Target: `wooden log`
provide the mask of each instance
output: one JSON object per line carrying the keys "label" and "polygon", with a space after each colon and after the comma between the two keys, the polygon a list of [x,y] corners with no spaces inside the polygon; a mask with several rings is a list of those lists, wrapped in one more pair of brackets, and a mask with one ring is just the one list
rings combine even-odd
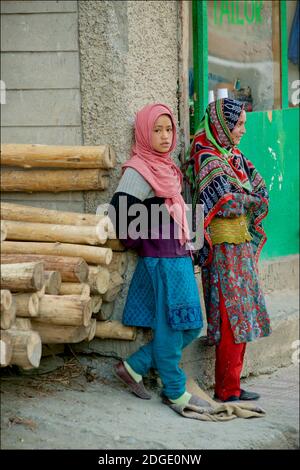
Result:
{"label": "wooden log", "polygon": [[11,307],[12,301],[12,295],[10,291],[9,290],[1,289],[1,311],[3,310],[7,310]]}
{"label": "wooden log", "polygon": [[12,342],[11,337],[6,331],[2,330],[1,329],[0,336],[0,365],[1,367],[5,367],[9,365],[11,361],[12,355]]}
{"label": "wooden log", "polygon": [[100,221],[104,220],[106,225],[108,225],[107,216],[72,212],[67,212],[34,207],[25,205],[1,202],[1,219],[6,220],[22,221],[27,222],[49,223],[65,225],[81,225],[96,226]]}
{"label": "wooden log", "polygon": [[108,239],[115,240],[117,240],[117,237],[114,226],[109,216],[108,215],[109,204],[106,204],[105,207],[98,206],[97,211],[97,215],[102,215],[103,217],[107,216],[107,225]]}
{"label": "wooden log", "polygon": [[120,272],[114,271],[116,272],[111,272],[110,275],[109,285],[109,289],[112,289],[118,286],[120,286],[124,283],[124,279],[122,277],[119,273]]}
{"label": "wooden log", "polygon": [[[27,242],[27,243],[8,241],[3,241],[1,247],[3,254],[39,254],[46,255],[65,256],[74,257],[75,252],[78,258],[79,257],[83,258],[87,263],[108,265],[111,261],[112,257],[112,250],[108,248],[96,247],[74,244],[52,243]],[[85,279],[81,281],[85,282]]]}
{"label": "wooden log", "polygon": [[14,324],[16,317],[16,304],[15,300],[12,295],[12,297],[10,307],[7,309],[1,309],[0,318],[0,323],[1,329],[7,330],[8,329]]}
{"label": "wooden log", "polygon": [[45,294],[46,286],[45,284],[44,284],[41,289],[35,292],[37,295],[40,300]]}
{"label": "wooden log", "polygon": [[136,328],[129,326],[124,326],[121,322],[116,321],[107,320],[109,321],[103,321],[97,322],[96,326],[96,330],[95,337],[106,339],[114,339],[131,340],[135,340],[136,336]]}
{"label": "wooden log", "polygon": [[105,243],[104,247],[106,247],[110,248],[114,251],[119,252],[124,252],[125,250],[125,248],[121,241],[118,239],[107,239],[107,241]]}
{"label": "wooden log", "polygon": [[1,174],[1,191],[6,192],[50,192],[54,193],[58,192],[71,191],[96,190],[98,191],[107,189],[109,184],[109,174],[104,170],[92,169],[70,170],[14,170],[2,169]]}
{"label": "wooden log", "polygon": [[82,298],[88,298],[90,295],[90,286],[86,283],[75,283],[65,282],[61,284],[61,285],[59,293],[61,295],[77,295],[81,297]]}
{"label": "wooden log", "polygon": [[[1,258],[1,263],[8,264],[19,262],[27,262],[42,261],[44,264],[44,269],[47,271],[58,271],[61,275],[62,282],[85,282],[88,278],[89,269],[88,265],[84,259],[79,257],[57,256],[53,255],[31,254],[4,254],[5,247],[3,247]],[[22,248],[19,244],[17,248]],[[8,251],[10,251],[10,247],[8,247]]]}
{"label": "wooden log", "polygon": [[5,240],[7,237],[7,226],[6,221],[5,223],[2,219],[1,221],[0,238],[1,242]]}
{"label": "wooden log", "polygon": [[31,331],[32,329],[31,319],[29,318],[16,318],[15,322],[12,326],[11,329],[15,329],[25,331]]}
{"label": "wooden log", "polygon": [[15,301],[16,307],[16,316],[19,317],[35,317],[38,315],[39,309],[39,296],[35,293],[21,293],[17,294],[13,294],[13,297]]}
{"label": "wooden log", "polygon": [[122,286],[120,285],[110,289],[109,288],[105,294],[103,294],[103,301],[107,302],[111,302],[115,301],[118,296],[120,291],[121,291]]}
{"label": "wooden log", "polygon": [[51,224],[31,222],[11,221],[5,221],[6,227],[6,240],[15,240],[56,242],[75,243],[91,245],[103,245],[107,238],[107,234],[103,229],[103,225],[99,230],[97,227]]}
{"label": "wooden log", "polygon": [[43,286],[44,280],[44,267],[43,262],[37,261],[39,262],[34,262],[7,264],[1,264],[1,283],[2,287],[8,289],[13,292],[26,291],[26,292],[39,290]]}
{"label": "wooden log", "polygon": [[89,323],[92,315],[92,308],[91,299],[83,299],[79,296],[44,295],[44,296],[40,301],[39,314],[36,320],[40,322],[61,325],[78,326],[82,325],[86,327]]}
{"label": "wooden log", "polygon": [[109,286],[107,291],[103,294],[103,300],[106,302],[110,302],[114,301],[119,293],[124,282],[123,278],[122,278],[118,272],[112,272],[110,278]]}
{"label": "wooden log", "polygon": [[94,339],[96,331],[96,319],[92,318],[91,321],[90,327],[89,328],[89,332],[87,337],[86,340],[90,342],[91,341]]}
{"label": "wooden log", "polygon": [[103,294],[108,290],[110,279],[110,272],[105,268],[101,266],[89,266],[88,283],[93,294]]}
{"label": "wooden log", "polygon": [[102,303],[102,297],[99,295],[93,295],[91,296],[92,306],[92,313],[96,313],[100,310]]}
{"label": "wooden log", "polygon": [[40,335],[42,343],[49,344],[76,343],[80,342],[87,338],[90,334],[91,326],[91,322],[86,326],[69,326],[59,325],[44,323],[34,320],[32,323],[32,329],[36,331]]}
{"label": "wooden log", "polygon": [[114,151],[111,146],[107,145],[87,146],[65,146],[30,144],[1,144],[1,165],[16,166],[27,168],[38,167],[77,168],[114,168],[116,161],[116,156]]}
{"label": "wooden log", "polygon": [[96,232],[99,239],[103,241],[103,245],[107,240],[109,232],[109,222],[110,222],[108,217],[103,217],[96,225]]}
{"label": "wooden log", "polygon": [[114,309],[114,302],[104,302],[102,298],[102,304],[99,312],[98,312],[93,316],[99,321],[103,321],[108,320],[112,317]]}
{"label": "wooden log", "polygon": [[[123,253],[113,252],[112,259],[110,263],[108,264],[107,268],[110,272],[115,271],[117,271],[121,276],[126,272],[128,264],[128,258],[127,253]],[[10,243],[8,242],[3,242],[6,243]]]}
{"label": "wooden log", "polygon": [[58,295],[60,290],[61,284],[61,275],[59,271],[45,271],[45,293],[47,294]]}
{"label": "wooden log", "polygon": [[29,331],[19,330],[11,328],[7,332],[11,338],[12,344],[12,351],[11,364],[17,365],[25,369],[30,369],[38,367],[40,362],[42,347],[41,339],[39,335],[36,331]]}

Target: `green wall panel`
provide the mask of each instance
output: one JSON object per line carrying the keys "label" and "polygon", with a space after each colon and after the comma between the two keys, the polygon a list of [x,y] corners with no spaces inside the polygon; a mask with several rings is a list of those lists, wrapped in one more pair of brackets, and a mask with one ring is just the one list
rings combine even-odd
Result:
{"label": "green wall panel", "polygon": [[240,149],[244,152],[245,156],[254,163],[266,182],[270,197],[270,204],[269,213],[264,222],[264,226],[268,239],[262,251],[262,258],[266,259],[274,257],[295,254],[299,252],[299,107],[268,112],[258,112],[248,113],[246,126],[247,132],[240,145]]}

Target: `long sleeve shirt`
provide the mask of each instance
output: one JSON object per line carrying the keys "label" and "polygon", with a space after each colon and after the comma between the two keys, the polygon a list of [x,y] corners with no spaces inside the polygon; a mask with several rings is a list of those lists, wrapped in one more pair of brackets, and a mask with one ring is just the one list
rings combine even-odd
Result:
{"label": "long sleeve shirt", "polygon": [[181,245],[177,236],[178,228],[172,217],[169,215],[164,198],[155,196],[153,189],[143,177],[142,175],[132,168],[127,168],[124,173],[115,192],[110,203],[109,211],[109,215],[115,228],[117,236],[126,248],[136,250],[139,256],[146,257],[164,257],[169,258],[190,256],[190,252],[185,247]]}

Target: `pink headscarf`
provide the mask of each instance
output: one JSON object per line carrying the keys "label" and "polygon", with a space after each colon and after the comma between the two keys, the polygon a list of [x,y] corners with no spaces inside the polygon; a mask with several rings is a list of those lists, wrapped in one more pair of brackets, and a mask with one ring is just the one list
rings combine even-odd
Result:
{"label": "pink headscarf", "polygon": [[[165,198],[165,203],[168,211],[177,224],[180,230],[179,236],[181,245],[189,240],[189,231],[186,216],[186,210],[184,201],[181,195],[182,185],[182,173],[175,164],[170,156],[176,145],[176,127],[173,115],[169,107],[159,103],[147,105],[137,112],[135,120],[135,143],[132,148],[132,156],[122,167],[123,171],[129,167],[134,169],[140,173],[153,189],[157,197]],[[151,145],[151,137],[155,122],[162,115],[168,115],[172,121],[173,131],[173,141],[169,152],[165,153],[161,153],[154,150]]]}

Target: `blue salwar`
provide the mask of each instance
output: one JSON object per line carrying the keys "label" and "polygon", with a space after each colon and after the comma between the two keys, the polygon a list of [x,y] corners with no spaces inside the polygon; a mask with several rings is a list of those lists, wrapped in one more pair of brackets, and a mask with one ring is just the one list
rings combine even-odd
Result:
{"label": "blue salwar", "polygon": [[171,399],[176,399],[185,392],[186,377],[183,371],[179,366],[183,348],[189,344],[199,335],[203,324],[199,296],[193,270],[192,261],[188,256],[181,258],[140,258],[130,286],[123,317],[123,323],[128,325],[149,326],[153,329],[153,339],[126,360],[135,372],[141,375],[146,375],[150,368],[156,368],[162,381],[164,395]]}

